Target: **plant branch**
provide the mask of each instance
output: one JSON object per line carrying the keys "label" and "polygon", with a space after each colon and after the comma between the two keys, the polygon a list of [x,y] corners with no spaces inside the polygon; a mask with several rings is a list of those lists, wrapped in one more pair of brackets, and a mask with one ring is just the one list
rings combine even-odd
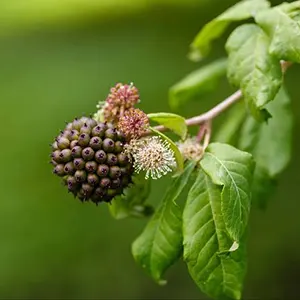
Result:
{"label": "plant branch", "polygon": [[[237,102],[242,98],[242,94],[241,90],[237,90],[237,91],[218,104],[214,107],[208,111],[200,115],[187,119],[186,120],[186,124],[187,126],[191,126],[200,125],[206,122],[209,122],[220,114],[232,105]],[[282,73],[284,74],[286,71],[292,64],[291,62],[283,61],[279,62],[281,63]],[[168,128],[165,127],[161,125],[153,127],[157,130],[161,132],[168,131]]]}

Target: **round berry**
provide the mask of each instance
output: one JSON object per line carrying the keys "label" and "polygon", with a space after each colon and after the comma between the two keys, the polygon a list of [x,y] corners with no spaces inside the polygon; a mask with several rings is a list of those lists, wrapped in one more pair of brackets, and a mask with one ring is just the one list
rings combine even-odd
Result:
{"label": "round berry", "polygon": [[95,136],[99,137],[103,137],[107,128],[107,126],[103,123],[101,123],[99,124],[92,129],[92,135]]}
{"label": "round berry", "polygon": [[94,157],[95,152],[94,151],[91,147],[87,147],[88,148],[84,148],[82,151],[82,156],[84,160],[88,161],[93,159]]}
{"label": "round berry", "polygon": [[123,150],[124,146],[123,142],[119,141],[116,141],[115,144],[115,153],[121,153]]}
{"label": "round berry", "polygon": [[81,158],[75,158],[73,162],[74,166],[74,167],[76,170],[80,170],[84,169],[85,165],[85,161]]}
{"label": "round berry", "polygon": [[101,177],[104,177],[108,175],[110,169],[109,168],[107,165],[102,165],[104,164],[100,165],[99,164],[97,171],[97,175]]}
{"label": "round berry", "polygon": [[108,153],[107,156],[107,163],[109,166],[113,166],[117,164],[118,163],[118,159],[117,156],[111,153]]}
{"label": "round berry", "polygon": [[70,142],[69,139],[68,139],[65,137],[60,137],[59,139],[58,137],[57,144],[59,149],[65,149],[69,147],[70,146]]}
{"label": "round berry", "polygon": [[114,150],[114,141],[112,139],[108,138],[104,139],[103,143],[103,147],[102,145],[104,151],[109,152],[113,152]]}
{"label": "round berry", "polygon": [[86,124],[88,123],[84,123],[84,124],[80,129],[80,133],[82,133],[80,134],[85,133],[90,135],[91,131],[91,128]]}
{"label": "round berry", "polygon": [[64,165],[62,164],[58,164],[58,166],[57,164],[53,170],[53,173],[59,176],[64,176],[65,174],[64,169]]}
{"label": "round berry", "polygon": [[117,132],[115,128],[108,128],[105,132],[105,137],[108,138],[112,139],[114,142],[117,138]]}
{"label": "round berry", "polygon": [[92,173],[88,174],[87,178],[87,182],[91,185],[95,186],[98,185],[99,181],[99,177],[95,174],[90,174]]}
{"label": "round berry", "polygon": [[104,188],[108,188],[110,186],[111,182],[111,180],[109,178],[105,177],[106,178],[102,178],[100,181],[100,187]]}
{"label": "round berry", "polygon": [[95,154],[95,158],[96,162],[100,163],[100,164],[105,162],[107,157],[106,153],[102,150],[98,150]]}
{"label": "round berry", "polygon": [[76,170],[74,166],[73,162],[69,162],[65,165],[64,170],[64,172],[67,174],[72,175],[74,174]]}
{"label": "round berry", "polygon": [[71,153],[72,157],[75,158],[80,158],[82,153],[82,148],[79,146],[74,146],[76,147],[72,148]]}
{"label": "round berry", "polygon": [[76,180],[76,181],[80,183],[85,182],[87,176],[85,171],[83,170],[77,170],[74,175],[74,176]]}
{"label": "round berry", "polygon": [[120,166],[124,166],[128,165],[129,159],[127,155],[123,153],[119,153],[117,156],[118,162]]}
{"label": "round berry", "polygon": [[60,152],[59,156],[61,161],[63,162],[67,162],[71,160],[72,158],[71,154],[71,150],[69,149],[64,149]]}
{"label": "round berry", "polygon": [[85,164],[85,168],[87,172],[91,173],[95,173],[97,170],[98,164],[94,161],[89,161]]}
{"label": "round berry", "polygon": [[100,150],[102,145],[102,141],[100,137],[92,137],[90,140],[89,144],[91,148],[95,150],[95,151]]}
{"label": "round berry", "polygon": [[85,133],[83,133],[79,135],[78,140],[78,145],[84,147],[88,145],[90,141],[90,137],[89,134]]}

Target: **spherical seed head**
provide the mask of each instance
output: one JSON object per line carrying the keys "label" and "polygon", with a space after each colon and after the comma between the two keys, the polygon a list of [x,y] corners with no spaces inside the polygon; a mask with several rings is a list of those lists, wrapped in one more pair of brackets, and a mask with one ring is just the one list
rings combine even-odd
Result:
{"label": "spherical seed head", "polygon": [[132,182],[131,178],[133,171],[132,164],[129,160],[124,152],[124,145],[125,141],[123,133],[117,130],[113,124],[97,122],[87,117],[83,117],[75,120],[67,125],[68,127],[63,130],[57,137],[54,145],[52,145],[51,161],[54,167],[53,172],[57,175],[62,177],[64,184],[73,195],[83,201],[91,200],[96,203],[101,202],[110,202],[114,196],[122,193],[124,189]]}
{"label": "spherical seed head", "polygon": [[137,141],[135,140],[128,145],[127,150],[132,154],[134,161],[133,165],[136,172],[144,171],[146,172],[145,177],[147,180],[150,177],[154,179],[157,179],[171,171],[176,167],[176,164],[174,152],[170,148],[170,144],[165,140],[164,142],[159,136],[151,136]]}
{"label": "spherical seed head", "polygon": [[137,139],[141,137],[147,130],[149,126],[149,120],[147,116],[144,112],[139,109],[133,108],[128,109],[130,110],[125,111],[123,116],[121,116],[119,121],[118,124],[118,129],[123,132],[127,139]]}
{"label": "spherical seed head", "polygon": [[128,85],[124,85],[119,82],[115,87],[111,88],[110,93],[107,98],[103,107],[102,106],[104,120],[113,123],[117,123],[120,117],[127,110],[132,107],[139,102],[139,93],[137,88],[132,84]]}
{"label": "spherical seed head", "polygon": [[200,161],[203,156],[204,152],[203,147],[197,142],[195,138],[189,138],[182,142],[177,143],[178,148],[180,151],[184,159],[187,160]]}

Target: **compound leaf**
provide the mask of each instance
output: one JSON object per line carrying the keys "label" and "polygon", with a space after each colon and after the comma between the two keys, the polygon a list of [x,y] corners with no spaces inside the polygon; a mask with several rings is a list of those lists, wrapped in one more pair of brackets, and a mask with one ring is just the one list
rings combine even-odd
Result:
{"label": "compound leaf", "polygon": [[246,266],[246,257],[244,236],[240,243],[233,242],[229,236],[223,219],[221,206],[222,200],[222,195],[221,188],[213,183],[208,175],[203,170],[199,170],[198,176],[189,193],[183,215],[183,239],[184,259],[187,264],[190,275],[202,291],[211,297],[219,299],[223,298],[240,299]]}
{"label": "compound leaf", "polygon": [[254,167],[254,162],[251,154],[239,150],[227,144],[213,143],[208,147],[204,156],[200,163],[203,169],[211,178],[215,184],[222,186],[221,203],[222,212],[227,231],[233,240],[238,242],[244,232],[248,222],[251,202],[250,195],[252,178]]}
{"label": "compound leaf", "polygon": [[257,120],[262,121],[266,119],[270,116],[263,108],[267,103],[274,99],[282,83],[282,73],[280,64],[278,59],[269,54],[269,37],[257,25],[251,24],[247,24],[239,27],[231,34],[226,44],[226,49],[229,55],[228,70],[228,79],[232,84],[241,88],[244,98],[249,109],[252,114]]}
{"label": "compound leaf", "polygon": [[255,16],[258,11],[268,8],[271,4],[267,1],[263,0],[245,0],[240,2],[233,6],[204,26],[195,38],[191,45],[191,49],[190,58],[193,60],[199,60],[204,57],[210,52],[211,46],[212,41],[221,36],[228,26],[233,22],[244,20]]}
{"label": "compound leaf", "polygon": [[135,259],[149,274],[152,278],[160,284],[164,284],[167,282],[161,278],[164,273],[180,256],[182,252],[182,215],[180,207],[176,203],[176,201],[180,196],[187,184],[195,167],[195,163],[191,162],[186,167],[183,173],[179,177],[174,178],[160,205],[140,236],[135,240],[132,246],[132,252]]}

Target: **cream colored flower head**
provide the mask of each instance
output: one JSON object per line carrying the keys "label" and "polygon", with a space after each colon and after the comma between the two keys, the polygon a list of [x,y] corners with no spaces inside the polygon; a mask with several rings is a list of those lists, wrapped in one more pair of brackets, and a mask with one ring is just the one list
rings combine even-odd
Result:
{"label": "cream colored flower head", "polygon": [[144,171],[146,172],[145,177],[147,180],[150,176],[153,179],[157,179],[168,173],[173,171],[176,166],[176,162],[173,150],[170,149],[170,144],[165,140],[163,141],[160,137],[156,136],[152,136],[138,140],[132,140],[127,146],[127,151],[132,155],[133,159],[133,165],[136,172]]}

